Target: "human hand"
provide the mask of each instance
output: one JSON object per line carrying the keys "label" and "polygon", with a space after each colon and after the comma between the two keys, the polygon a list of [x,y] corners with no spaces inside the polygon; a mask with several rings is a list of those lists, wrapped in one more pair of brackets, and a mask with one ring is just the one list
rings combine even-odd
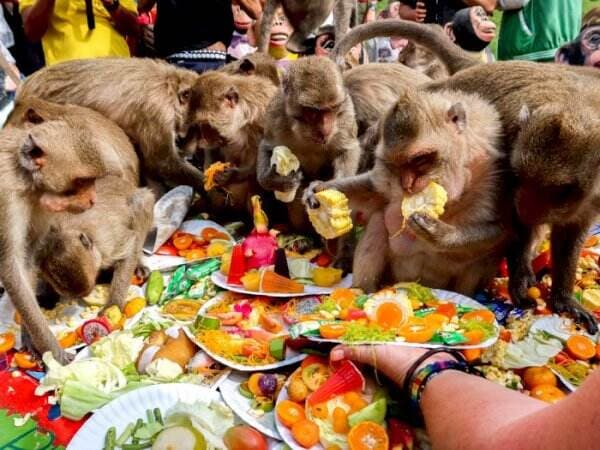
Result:
{"label": "human hand", "polygon": [[424,2],[420,1],[419,0],[416,4],[415,15],[416,16],[415,20],[418,22],[424,22],[427,12],[426,7]]}
{"label": "human hand", "polygon": [[[385,344],[380,345],[345,346],[343,345],[337,346],[330,352],[330,361],[335,362],[345,359],[349,359],[359,363],[371,365],[389,378],[400,387],[402,388],[406,374],[416,360],[428,351],[426,349],[411,347],[405,347]],[[451,355],[444,353],[436,353],[424,361],[420,367],[436,361],[456,360]]]}

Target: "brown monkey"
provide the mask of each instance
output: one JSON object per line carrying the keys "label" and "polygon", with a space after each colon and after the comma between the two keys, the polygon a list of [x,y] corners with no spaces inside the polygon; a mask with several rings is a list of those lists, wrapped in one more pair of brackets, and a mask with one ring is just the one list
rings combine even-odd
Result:
{"label": "brown monkey", "polygon": [[271,80],[274,85],[278,87],[280,84],[280,79],[279,70],[275,59],[268,54],[260,52],[255,52],[239,60],[229,63],[219,70],[225,72],[232,74],[261,76]]}
{"label": "brown monkey", "polygon": [[[305,200],[308,205],[314,204],[313,192],[329,188],[337,189],[345,193],[356,208],[370,217],[364,235],[358,245],[354,258],[354,284],[372,293],[388,282],[419,280],[427,286],[450,289],[469,295],[493,278],[501,256],[506,234],[501,226],[498,206],[501,190],[498,186],[501,154],[496,148],[500,130],[498,115],[494,108],[477,96],[450,92],[414,94],[409,88],[381,120],[375,166],[371,171],[351,178],[313,183],[305,193]],[[401,207],[404,196],[422,191],[433,180],[442,185],[449,195],[445,213],[438,220],[419,212],[403,219]]]}
{"label": "brown monkey", "polygon": [[50,227],[36,242],[35,261],[41,275],[59,294],[72,298],[87,296],[95,286],[100,269],[114,268],[108,305],[118,305],[122,310],[131,278],[138,264],[145,238],[152,224],[154,197],[150,190],[143,188],[139,189],[129,182],[119,177],[108,176],[97,180],[97,203],[90,209],[80,214],[58,213],[51,218]]}
{"label": "brown monkey", "polygon": [[257,192],[256,171],[257,150],[264,133],[265,117],[268,104],[278,89],[268,78],[253,75],[243,76],[214,71],[200,75],[193,88],[191,100],[191,107],[194,112],[192,119],[197,137],[196,146],[206,152],[204,162],[206,168],[217,160],[231,163],[232,167],[216,175],[214,180],[217,185],[225,190],[227,194],[212,190],[209,194],[214,207],[221,209],[226,207],[244,210],[249,206],[249,198]]}
{"label": "brown monkey", "polygon": [[399,57],[398,62],[426,75],[434,80],[438,80],[447,78],[449,74],[444,65],[433,54],[421,46],[415,44],[411,41],[408,41],[407,45],[401,50]]}
{"label": "brown monkey", "polygon": [[138,185],[140,180],[139,165],[139,160],[131,143],[126,134],[117,125],[100,114],[90,109],[74,105],[68,105],[53,103],[37,98],[27,98],[21,97],[17,102],[5,127],[30,128],[45,121],[58,120],[67,116],[77,122],[84,122],[86,128],[96,131],[91,138],[95,140],[95,145],[101,148],[105,159],[114,152],[114,164],[121,167],[125,179],[134,186]]}
{"label": "brown monkey", "polygon": [[25,97],[34,96],[60,103],[70,103],[91,108],[112,120],[126,132],[139,149],[144,175],[172,186],[187,184],[200,189],[204,180],[201,171],[184,160],[177,150],[177,142],[186,136],[189,124],[189,100],[191,88],[198,75],[193,72],[177,68],[164,62],[137,58],[98,58],[65,62],[44,68],[28,78],[18,92],[17,101]]}
{"label": "brown monkey", "polygon": [[533,277],[530,262],[530,250],[536,225],[548,224],[552,226],[551,238],[553,266],[553,287],[548,304],[556,313],[566,312],[585,325],[592,334],[598,330],[595,318],[572,297],[577,261],[585,234],[600,212],[600,185],[597,168],[600,161],[600,131],[596,125],[600,101],[600,85],[597,79],[587,71],[562,65],[507,61],[480,65],[441,33],[419,24],[402,21],[385,21],[354,28],[338,46],[334,52],[337,61],[342,62],[342,55],[359,41],[383,34],[406,37],[425,47],[441,59],[452,75],[449,79],[432,83],[426,88],[432,90],[451,90],[478,94],[495,106],[500,114],[503,130],[502,148],[510,157],[510,163],[516,179],[514,195],[518,229],[518,243],[509,249],[510,294],[516,304],[527,303],[527,288]]}
{"label": "brown monkey", "polygon": [[40,352],[51,351],[59,361],[67,361],[67,356],[57,342],[42,314],[35,298],[35,275],[33,271],[29,236],[44,227],[51,212],[65,211],[80,212],[90,208],[95,202],[95,179],[111,174],[123,177],[122,167],[114,166],[114,153],[112,149],[106,155],[106,146],[100,146],[96,130],[74,117],[65,116],[59,119],[42,122],[26,129],[8,127],[0,132],[0,209],[3,213],[0,217],[0,280],[18,312],[35,348]]}
{"label": "brown monkey", "polygon": [[355,10],[355,0],[267,0],[263,13],[258,41],[258,51],[264,54],[267,50],[271,26],[276,9],[281,6],[290,23],[293,27],[294,31],[287,44],[287,49],[294,53],[304,53],[308,50],[304,43],[308,36],[315,31],[323,24],[333,10],[335,22],[335,35],[339,38],[343,37],[349,29],[353,10]]}
{"label": "brown monkey", "polygon": [[[292,63],[283,79],[281,88],[272,100],[267,112],[264,137],[259,148],[257,163],[257,173],[258,181],[263,188],[270,191],[290,191],[300,186],[303,180],[305,185],[314,180],[348,177],[354,175],[358,170],[361,151],[357,138],[357,129],[352,101],[348,95],[343,83],[342,75],[333,62],[326,58],[311,56],[299,60]],[[300,169],[287,176],[278,175],[270,162],[274,146],[287,145],[300,161]],[[301,199],[299,189],[296,199],[288,205],[289,221],[294,228],[300,230],[310,229]],[[350,255],[340,255],[339,263],[343,268],[348,269]]]}

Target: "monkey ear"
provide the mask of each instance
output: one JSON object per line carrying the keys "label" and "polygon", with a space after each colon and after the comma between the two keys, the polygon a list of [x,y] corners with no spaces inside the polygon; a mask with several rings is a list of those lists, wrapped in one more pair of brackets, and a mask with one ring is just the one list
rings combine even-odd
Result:
{"label": "monkey ear", "polygon": [[231,108],[235,107],[237,104],[239,100],[239,95],[235,87],[231,86],[227,92],[225,94],[225,99]]}
{"label": "monkey ear", "polygon": [[90,250],[92,247],[92,242],[90,238],[84,233],[80,233],[79,237],[80,241],[84,247],[85,249]]}
{"label": "monkey ear", "polygon": [[180,103],[185,104],[187,104],[189,102],[191,95],[191,89],[189,88],[185,88],[178,93],[178,96]]}
{"label": "monkey ear", "polygon": [[456,40],[455,34],[454,34],[452,22],[448,22],[450,23],[445,24],[443,29],[445,33],[452,42],[455,42]]}
{"label": "monkey ear", "polygon": [[462,133],[465,130],[467,123],[466,111],[462,103],[459,102],[452,105],[447,112],[447,121],[452,122],[456,126],[458,133]]}
{"label": "monkey ear", "polygon": [[42,116],[38,114],[36,110],[32,108],[28,108],[24,115],[24,119],[28,122],[32,124],[39,124],[44,122],[44,118]]}
{"label": "monkey ear", "polygon": [[252,75],[256,72],[256,67],[254,63],[250,60],[248,58],[244,58],[240,64],[240,72],[247,75]]}
{"label": "monkey ear", "polygon": [[529,108],[528,105],[524,104],[521,109],[518,116],[519,124],[524,125],[529,121],[531,113]]}
{"label": "monkey ear", "polygon": [[42,169],[46,162],[46,153],[37,144],[31,134],[29,134],[22,145],[19,154],[19,161],[22,167],[31,172]]}

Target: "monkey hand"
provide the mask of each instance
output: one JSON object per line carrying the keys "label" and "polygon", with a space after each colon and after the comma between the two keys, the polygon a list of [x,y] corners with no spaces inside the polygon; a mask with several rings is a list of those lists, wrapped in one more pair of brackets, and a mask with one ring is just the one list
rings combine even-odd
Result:
{"label": "monkey hand", "polygon": [[407,226],[420,238],[438,247],[452,247],[453,235],[456,231],[455,227],[445,223],[438,219],[422,213],[413,213],[407,220]]}
{"label": "monkey hand", "polygon": [[266,190],[285,192],[291,191],[298,188],[303,178],[303,174],[300,170],[294,171],[285,176],[278,174],[274,165],[271,166],[267,174],[262,180],[261,184]]}
{"label": "monkey hand", "polygon": [[326,189],[326,183],[319,181],[312,181],[309,185],[305,190],[303,194],[302,199],[303,204],[307,206],[312,209],[320,208],[320,204],[315,195],[315,194]]}
{"label": "monkey hand", "polygon": [[213,179],[215,186],[220,187],[226,186],[231,183],[237,179],[237,175],[239,171],[236,167],[229,167],[215,174]]}
{"label": "monkey hand", "polygon": [[509,294],[515,306],[522,308],[529,306],[533,306],[534,302],[528,295],[528,288],[536,284],[536,278],[531,267],[527,264],[522,264],[522,267],[518,267],[514,274],[509,277],[509,287],[508,285]]}
{"label": "monkey hand", "polygon": [[598,331],[598,324],[596,319],[592,313],[584,308],[580,303],[570,296],[564,296],[558,295],[556,296],[551,296],[549,300],[549,305],[554,312],[560,314],[565,313],[576,322],[584,326],[591,335],[595,335]]}

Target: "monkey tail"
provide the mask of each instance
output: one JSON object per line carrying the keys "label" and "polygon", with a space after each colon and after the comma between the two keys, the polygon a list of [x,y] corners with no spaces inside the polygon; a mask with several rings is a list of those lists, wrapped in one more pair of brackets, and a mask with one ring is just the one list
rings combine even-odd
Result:
{"label": "monkey tail", "polygon": [[466,68],[479,64],[476,60],[449,39],[441,30],[419,23],[397,19],[386,19],[357,26],[348,32],[336,45],[332,52],[331,57],[339,67],[344,67],[344,58],[351,48],[364,41],[378,37],[391,37],[400,36],[408,39],[426,48],[442,61],[451,75]]}

